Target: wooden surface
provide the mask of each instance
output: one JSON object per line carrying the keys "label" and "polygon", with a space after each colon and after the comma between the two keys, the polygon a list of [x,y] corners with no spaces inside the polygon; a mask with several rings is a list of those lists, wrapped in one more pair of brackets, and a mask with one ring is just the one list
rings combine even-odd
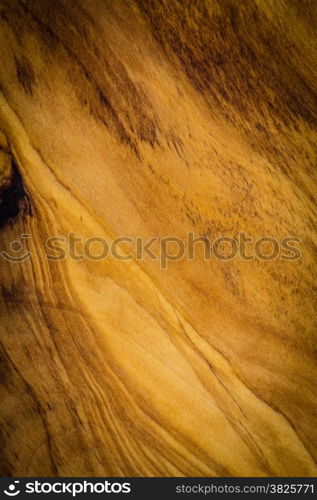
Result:
{"label": "wooden surface", "polygon": [[[0,0],[0,186],[0,250],[10,251],[10,243],[29,233],[26,244],[33,257],[20,265],[0,258],[1,288],[1,426],[1,475],[260,476],[315,476],[317,471],[316,322],[316,54],[317,2],[297,0],[187,0]],[[111,258],[101,261],[47,261],[42,245],[48,237],[73,232],[84,238],[98,236],[111,240],[119,236],[144,237],[175,235],[183,239],[189,230],[200,236],[233,235],[242,230],[256,238],[267,235],[279,239],[289,235],[302,238],[300,261],[204,261],[202,250],[193,261],[172,262],[165,271],[153,259],[122,261]]]}

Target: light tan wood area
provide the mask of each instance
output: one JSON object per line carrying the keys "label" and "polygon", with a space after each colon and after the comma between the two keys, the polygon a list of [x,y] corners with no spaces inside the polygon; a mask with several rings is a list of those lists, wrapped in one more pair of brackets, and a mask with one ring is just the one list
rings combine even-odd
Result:
{"label": "light tan wood area", "polygon": [[[28,250],[32,256],[19,263],[0,257],[1,293],[1,413],[1,475],[32,476],[315,476],[317,451],[316,340],[316,106],[317,2],[313,0],[115,0],[0,0],[0,251],[15,257]],[[120,236],[148,238],[174,236],[184,240],[189,231],[202,238],[234,237],[241,231],[252,237],[299,238],[300,259],[205,260],[202,244],[197,242],[195,258],[168,262],[167,270],[148,256],[141,261],[126,241],[119,247],[120,258],[47,260],[45,248],[47,238],[75,233],[80,238],[100,237],[109,242]],[[22,242],[22,251],[10,246],[16,239]],[[131,250],[134,259],[122,260]]]}

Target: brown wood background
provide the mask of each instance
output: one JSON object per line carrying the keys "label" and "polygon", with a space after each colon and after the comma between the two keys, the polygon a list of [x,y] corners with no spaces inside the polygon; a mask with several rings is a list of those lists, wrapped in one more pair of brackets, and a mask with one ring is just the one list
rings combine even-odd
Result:
{"label": "brown wood background", "polygon": [[[1,260],[0,469],[2,475],[259,476],[315,476],[317,451],[316,342],[316,54],[317,2],[313,0],[114,0],[0,0],[0,224],[0,250],[10,251],[10,243],[26,233],[31,235],[26,244],[33,257],[20,265]],[[175,235],[183,239],[189,230],[200,236],[233,236],[242,230],[255,238],[266,235],[279,239],[289,235],[302,238],[300,261],[204,261],[202,249],[193,261],[172,262],[165,271],[154,260],[48,261],[42,246],[47,237],[73,232],[84,238],[100,236],[110,240],[123,235],[148,237]]]}

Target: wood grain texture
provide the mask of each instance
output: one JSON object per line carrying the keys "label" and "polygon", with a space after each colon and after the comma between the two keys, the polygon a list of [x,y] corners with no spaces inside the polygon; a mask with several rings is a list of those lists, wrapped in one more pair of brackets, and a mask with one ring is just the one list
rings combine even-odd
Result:
{"label": "wood grain texture", "polygon": [[[9,251],[10,243],[22,234],[32,235],[26,244],[33,257],[20,265],[1,260],[1,390],[1,474],[23,476],[121,476],[315,476],[317,471],[316,320],[316,103],[317,3],[312,0],[201,0],[0,0],[0,170],[1,250]],[[48,237],[73,232],[84,238],[100,236],[111,240],[119,236],[144,237],[194,234],[231,236],[242,230],[256,238],[267,235],[279,239],[292,234],[302,239],[300,261],[204,261],[202,250],[194,260],[173,261],[165,271],[153,259],[120,261],[110,257],[102,261],[47,261],[42,244]]]}

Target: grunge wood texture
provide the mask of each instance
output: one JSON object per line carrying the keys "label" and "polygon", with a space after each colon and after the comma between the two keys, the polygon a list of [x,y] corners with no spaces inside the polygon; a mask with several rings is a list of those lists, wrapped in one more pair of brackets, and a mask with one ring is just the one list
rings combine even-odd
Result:
{"label": "grunge wood texture", "polygon": [[[316,320],[316,105],[317,3],[313,0],[125,0],[0,0],[0,249],[12,255],[12,242],[21,240],[32,257],[19,264],[0,257],[1,291],[1,391],[1,475],[26,476],[315,476],[317,471]],[[198,237],[232,237],[241,231],[255,238],[266,236],[280,240],[289,236],[300,238],[300,260],[205,260],[202,246],[198,244],[195,258],[171,261],[165,270],[151,257],[126,260],[116,258],[48,261],[43,246],[48,237],[74,232],[82,238],[101,237],[109,241],[121,236],[145,238],[173,236],[183,239],[190,230]],[[128,251],[127,243],[120,246],[121,258]]]}

